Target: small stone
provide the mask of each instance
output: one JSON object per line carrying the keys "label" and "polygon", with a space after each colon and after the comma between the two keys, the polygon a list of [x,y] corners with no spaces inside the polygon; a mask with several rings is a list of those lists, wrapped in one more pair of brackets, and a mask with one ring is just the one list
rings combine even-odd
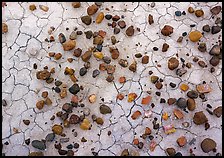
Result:
{"label": "small stone", "polygon": [[212,91],[212,89],[209,84],[200,84],[196,86],[197,91],[200,93],[208,93]]}
{"label": "small stone", "polygon": [[184,117],[183,113],[179,110],[178,109],[174,109],[173,112],[177,119],[182,119]]}
{"label": "small stone", "polygon": [[116,27],[114,29],[114,34],[116,34],[120,33],[120,29]]}
{"label": "small stone", "polygon": [[[77,31],[76,34],[78,35],[82,35],[84,33],[81,31]],[[90,16],[90,18],[91,18],[91,17]],[[91,23],[91,22],[90,21],[90,23]]]}
{"label": "small stone", "polygon": [[160,82],[157,82],[156,81],[155,86],[157,89],[161,89],[163,86],[164,85]]}
{"label": "small stone", "polygon": [[205,62],[201,60],[199,62],[198,60],[198,65],[203,68],[207,66]]}
{"label": "small stone", "polygon": [[82,67],[79,72],[80,76],[84,76],[87,72],[87,69],[84,67]]}
{"label": "small stone", "polygon": [[145,133],[143,134],[150,135],[151,133],[151,129],[148,127],[145,128]]}
{"label": "small stone", "polygon": [[118,61],[119,65],[120,65],[125,68],[126,67],[128,66],[128,61],[124,59],[121,59]]}
{"label": "small stone", "polygon": [[133,101],[137,98],[137,94],[135,93],[129,93],[128,96],[128,102],[132,102]]}
{"label": "small stone", "polygon": [[168,50],[169,46],[167,43],[164,43],[162,47],[162,52],[166,52]]}
{"label": "small stone", "polygon": [[181,35],[177,40],[178,43],[181,43],[183,39],[183,37]]}
{"label": "small stone", "polygon": [[215,114],[218,118],[221,117],[222,113],[222,106],[220,106],[218,107],[213,110],[213,114]]}
{"label": "small stone", "polygon": [[154,23],[153,17],[150,13],[148,16],[148,22],[150,25]]}
{"label": "small stone", "polygon": [[187,95],[188,97],[194,99],[198,98],[198,94],[197,91],[193,90],[192,90],[188,92]]}
{"label": "small stone", "polygon": [[221,27],[219,26],[212,26],[211,32],[212,34],[216,34],[220,32],[221,31]]}
{"label": "small stone", "polygon": [[5,99],[2,99],[2,106],[7,106],[7,103]]}
{"label": "small stone", "polygon": [[47,12],[49,9],[49,7],[43,5],[39,5],[39,8],[44,11]]}
{"label": "small stone", "polygon": [[81,124],[80,127],[82,130],[89,130],[91,126],[91,123],[90,122],[86,117]]}
{"label": "small stone", "polygon": [[200,10],[196,10],[195,13],[196,16],[198,17],[202,17],[204,14],[204,12],[201,8]]}
{"label": "small stone", "polygon": [[97,25],[98,24],[102,22],[104,18],[104,14],[105,13],[101,12],[97,15],[96,20]]}
{"label": "small stone", "polygon": [[210,55],[220,55],[221,51],[221,47],[218,45],[214,45],[209,52]]}
{"label": "small stone", "polygon": [[185,146],[187,142],[187,139],[183,136],[182,136],[178,138],[176,142],[177,142],[177,144],[181,147]]}
{"label": "small stone", "polygon": [[67,153],[67,151],[65,150],[59,149],[58,151],[59,155],[66,155]]}
{"label": "small stone", "polygon": [[105,2],[95,2],[95,5],[99,6],[99,7]]}
{"label": "small stone", "polygon": [[177,58],[173,57],[171,57],[168,61],[168,67],[171,71],[172,70],[176,69],[179,65],[179,60]]}
{"label": "small stone", "polygon": [[129,152],[128,149],[124,149],[121,154],[121,156],[129,156]]}
{"label": "small stone", "polygon": [[216,66],[218,65],[220,61],[219,57],[215,56],[213,56],[209,61],[210,64],[215,67]]}
{"label": "small stone", "polygon": [[89,25],[92,23],[92,20],[91,16],[85,15],[87,16],[83,16],[82,15],[81,20],[84,24]]}
{"label": "small stone", "polygon": [[67,156],[74,156],[74,151],[72,150],[68,150],[67,152]]}
{"label": "small stone", "polygon": [[118,22],[118,26],[122,29],[126,27],[126,24],[124,20],[121,20]]}
{"label": "small stone", "polygon": [[92,53],[91,51],[86,51],[81,57],[84,62],[85,62],[89,61],[90,57],[91,59]]}
{"label": "small stone", "polygon": [[80,117],[78,115],[72,114],[69,119],[69,123],[72,124],[78,124],[80,121]]}
{"label": "small stone", "polygon": [[95,57],[99,59],[103,59],[104,56],[102,52],[95,52],[93,53],[94,57]]}
{"label": "small stone", "polygon": [[129,36],[133,36],[134,34],[134,27],[133,26],[129,26],[126,31],[126,35]]}
{"label": "small stone", "polygon": [[42,108],[43,110],[44,104],[44,100],[41,100],[37,102],[36,105],[37,109],[41,110]]}
{"label": "small stone", "polygon": [[177,16],[181,16],[181,11],[175,11],[175,15]]}
{"label": "small stone", "polygon": [[46,148],[46,144],[42,141],[37,140],[33,140],[31,144],[32,144],[33,147],[38,149],[41,150],[45,150]]}
{"label": "small stone", "polygon": [[77,48],[76,50],[75,48],[73,55],[76,57],[80,57],[82,52],[83,51],[79,48]]}
{"label": "small stone", "polygon": [[217,147],[215,146],[217,146],[215,141],[214,140],[209,138],[205,138],[201,143],[201,147],[203,151],[203,152],[207,153],[211,151]]}
{"label": "small stone", "polygon": [[62,33],[61,32],[58,36],[59,41],[62,45],[65,41],[66,43],[66,39],[64,34]]}
{"label": "small stone", "polygon": [[88,108],[84,108],[83,111],[83,113],[85,116],[89,116],[90,114],[90,109]]}
{"label": "small stone", "polygon": [[150,102],[152,98],[151,96],[146,96],[148,97],[142,98],[141,104],[146,105],[148,105]]}
{"label": "small stone", "polygon": [[49,106],[50,105],[52,105],[52,102],[50,98],[48,96],[45,101],[45,104]]}
{"label": "small stone", "polygon": [[151,82],[154,84],[159,80],[159,77],[158,76],[154,76],[154,75],[150,77]]}
{"label": "small stone", "polygon": [[93,40],[93,44],[100,45],[103,43],[103,38],[100,36],[96,36]]}
{"label": "small stone", "polygon": [[114,76],[111,74],[109,74],[106,79],[106,81],[111,82],[114,80]]}
{"label": "small stone", "polygon": [[106,64],[110,64],[111,62],[111,58],[107,56],[105,56],[104,55],[103,60]]}
{"label": "small stone", "polygon": [[183,84],[180,85],[180,89],[185,92],[186,91],[190,88],[189,87],[188,85],[183,83]]}
{"label": "small stone", "polygon": [[216,6],[210,9],[210,10],[213,15],[216,15],[220,13],[222,8],[220,7],[222,6]]}
{"label": "small stone", "polygon": [[109,20],[112,18],[112,15],[108,14],[106,14],[105,17],[108,21]]}
{"label": "small stone", "polygon": [[133,141],[134,146],[135,145],[138,145],[139,143],[138,137],[137,139],[136,137]]}
{"label": "small stone", "polygon": [[168,148],[167,147],[166,152],[168,155],[169,156],[174,156],[176,154],[176,150],[173,148]]}
{"label": "small stone", "polygon": [[124,95],[121,93],[119,93],[116,98],[120,100],[123,100],[124,99]]}
{"label": "small stone", "polygon": [[76,45],[76,41],[74,40],[69,40],[67,41],[62,44],[63,46],[64,51],[69,51],[73,49],[73,47],[74,49]]}
{"label": "small stone", "polygon": [[194,13],[194,9],[191,7],[189,7],[188,10],[189,13]]}
{"label": "small stone", "polygon": [[109,106],[103,104],[103,105],[100,106],[100,113],[103,114],[108,114],[112,112],[112,111]]}
{"label": "small stone", "polygon": [[93,36],[93,32],[91,30],[89,31],[84,32],[86,36],[87,39],[89,39]]}
{"label": "small stone", "polygon": [[74,8],[79,8],[81,5],[81,3],[79,2],[72,2],[73,9]]}
{"label": "small stone", "polygon": [[193,121],[196,125],[200,125],[203,124],[208,121],[208,120],[204,113],[202,112],[204,111],[198,111],[200,112],[196,112],[193,117]]}
{"label": "small stone", "polygon": [[210,32],[210,26],[207,24],[203,26],[202,30],[205,32]]}
{"label": "small stone", "polygon": [[69,92],[73,94],[73,95],[77,94],[80,90],[80,88],[78,84],[74,84],[69,88]]}
{"label": "small stone", "polygon": [[61,125],[55,124],[52,128],[52,130],[54,134],[61,135],[63,131],[63,127]]}
{"label": "small stone", "polygon": [[119,83],[125,83],[126,82],[126,78],[123,76],[122,75],[119,79]]}
{"label": "small stone", "polygon": [[92,5],[87,8],[87,13],[88,15],[92,15],[96,13],[98,10],[98,6],[94,4]]}
{"label": "small stone", "polygon": [[43,152],[33,152],[29,153],[28,157],[29,156],[44,156]]}
{"label": "small stone", "polygon": [[172,104],[176,103],[176,99],[174,98],[169,98],[167,101],[168,105],[172,105]]}
{"label": "small stone", "polygon": [[104,122],[102,118],[98,117],[96,120],[96,123],[100,125],[103,125]]}
{"label": "small stone", "polygon": [[88,98],[89,102],[91,103],[95,103],[96,101],[96,95],[95,94],[91,94]]}
{"label": "small stone", "polygon": [[171,35],[173,32],[173,27],[169,25],[165,25],[161,31],[162,35],[167,36]]}
{"label": "small stone", "polygon": [[183,122],[182,124],[185,128],[189,127],[190,123],[188,122]]}
{"label": "small stone", "polygon": [[179,98],[176,102],[176,104],[178,107],[183,109],[187,107],[187,102],[185,98]]}
{"label": "small stone", "polygon": [[189,111],[191,111],[195,110],[196,106],[195,100],[191,98],[190,97],[187,101],[187,107]]}
{"label": "small stone", "polygon": [[142,64],[148,64],[149,60],[149,56],[146,55],[142,57]]}
{"label": "small stone", "polygon": [[32,11],[36,10],[36,5],[35,4],[31,4],[29,7],[30,10]]}
{"label": "small stone", "polygon": [[207,50],[206,45],[206,43],[200,43],[198,47],[198,50],[201,52],[205,52]]}
{"label": "small stone", "polygon": [[93,71],[92,77],[94,78],[100,74],[100,71],[96,69]]}
{"label": "small stone", "polygon": [[135,55],[136,58],[141,58],[142,56],[142,54],[140,53],[138,53],[136,54]]}
{"label": "small stone", "polygon": [[193,31],[189,33],[189,38],[192,42],[196,42],[199,41],[202,36],[203,36],[201,32],[197,31]]}
{"label": "small stone", "polygon": [[54,140],[55,136],[55,134],[54,133],[51,133],[47,134],[47,136],[45,138],[46,141],[51,142]]}
{"label": "small stone", "polygon": [[144,145],[144,143],[143,142],[139,142],[138,147],[140,149],[142,149]]}
{"label": "small stone", "polygon": [[133,72],[136,72],[137,68],[137,62],[135,61],[129,66],[129,70]]}
{"label": "small stone", "polygon": [[64,143],[69,142],[69,138],[60,138],[59,141],[60,143]]}
{"label": "small stone", "polygon": [[114,21],[118,21],[120,18],[120,16],[116,15],[112,17],[113,22]]}
{"label": "small stone", "polygon": [[23,123],[28,126],[30,124],[30,120],[23,120]]}
{"label": "small stone", "polygon": [[141,112],[138,110],[134,112],[131,116],[132,119],[135,120],[141,116]]}
{"label": "small stone", "polygon": [[187,70],[182,68],[178,68],[176,71],[176,75],[178,75],[180,77],[186,73],[187,71]]}

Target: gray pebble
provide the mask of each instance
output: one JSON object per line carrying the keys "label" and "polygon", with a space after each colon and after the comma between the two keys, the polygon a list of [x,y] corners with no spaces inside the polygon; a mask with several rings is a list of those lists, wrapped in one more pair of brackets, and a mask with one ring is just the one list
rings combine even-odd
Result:
{"label": "gray pebble", "polygon": [[53,133],[49,133],[45,138],[46,141],[52,142],[54,140],[55,136],[55,134]]}
{"label": "gray pebble", "polygon": [[2,102],[2,106],[7,106],[7,103],[5,99],[3,99]]}
{"label": "gray pebble", "polygon": [[152,2],[151,5],[152,8],[155,7],[155,2]]}
{"label": "gray pebble", "polygon": [[178,107],[182,108],[186,108],[187,106],[187,100],[184,98],[179,98],[176,103]]}
{"label": "gray pebble", "polygon": [[100,71],[96,69],[93,71],[92,77],[94,78],[100,74]]}
{"label": "gray pebble", "polygon": [[176,75],[178,75],[180,77],[186,73],[188,71],[182,68],[178,68],[176,71]]}
{"label": "gray pebble", "polygon": [[84,108],[83,110],[83,114],[86,116],[88,116],[90,113],[90,109],[88,108]]}
{"label": "gray pebble", "polygon": [[110,64],[111,62],[111,58],[107,56],[105,56],[104,55],[103,60],[106,64]]}
{"label": "gray pebble", "polygon": [[75,40],[77,37],[77,35],[75,31],[74,31],[70,34],[69,38],[72,40]]}
{"label": "gray pebble", "polygon": [[69,142],[69,138],[60,138],[59,142],[60,140],[60,143],[64,143]]}
{"label": "gray pebble", "polygon": [[37,140],[33,140],[31,144],[32,144],[33,147],[38,149],[41,150],[45,150],[46,148],[46,144],[42,141]]}
{"label": "gray pebble", "polygon": [[87,72],[87,69],[84,67],[82,67],[79,72],[80,76],[84,76]]}

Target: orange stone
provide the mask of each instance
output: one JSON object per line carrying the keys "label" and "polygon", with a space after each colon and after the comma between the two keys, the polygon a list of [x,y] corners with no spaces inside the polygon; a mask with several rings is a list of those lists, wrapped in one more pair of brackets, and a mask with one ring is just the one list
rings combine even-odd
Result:
{"label": "orange stone", "polygon": [[135,93],[129,93],[128,96],[128,102],[132,102],[133,101],[137,98],[137,94]]}
{"label": "orange stone", "polygon": [[121,93],[120,92],[117,96],[117,99],[122,100],[124,99],[124,95]]}
{"label": "orange stone", "polygon": [[168,113],[166,112],[164,112],[162,116],[163,120],[167,120],[168,118]]}
{"label": "orange stone", "polygon": [[188,85],[183,83],[183,84],[180,85],[180,89],[183,91],[187,91],[189,88],[189,86]]}
{"label": "orange stone", "polygon": [[145,128],[145,133],[146,135],[150,135],[151,133],[151,129],[148,127]]}
{"label": "orange stone", "polygon": [[139,143],[138,137],[137,139],[136,137],[133,141],[134,146],[135,145],[138,145]]}
{"label": "orange stone", "polygon": [[119,82],[121,83],[125,83],[126,82],[126,78],[123,76],[119,78]]}
{"label": "orange stone", "polygon": [[180,137],[176,140],[178,141],[176,141],[179,146],[182,147],[187,143],[187,139],[183,136]]}
{"label": "orange stone", "polygon": [[146,96],[148,97],[142,98],[142,100],[141,104],[146,105],[148,105],[150,102],[152,98],[151,96]]}
{"label": "orange stone", "polygon": [[139,117],[141,114],[142,113],[138,110],[134,112],[131,117],[134,121],[135,120],[138,118],[139,118]]}
{"label": "orange stone", "polygon": [[174,109],[173,114],[174,112],[174,114],[178,119],[182,119],[184,116],[182,112],[178,109]]}
{"label": "orange stone", "polygon": [[99,30],[98,35],[104,38],[106,36],[106,32],[102,30]]}
{"label": "orange stone", "polygon": [[196,88],[199,93],[208,93],[212,91],[212,89],[210,85],[206,84],[199,84],[201,85],[197,85]]}

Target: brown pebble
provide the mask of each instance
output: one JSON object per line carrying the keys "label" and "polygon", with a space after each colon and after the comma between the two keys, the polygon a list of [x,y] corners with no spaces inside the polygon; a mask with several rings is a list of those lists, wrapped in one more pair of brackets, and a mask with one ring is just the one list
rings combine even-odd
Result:
{"label": "brown pebble", "polygon": [[78,115],[72,114],[69,119],[69,123],[72,124],[78,124],[80,121],[80,117]]}
{"label": "brown pebble", "polygon": [[106,81],[111,82],[114,80],[114,76],[111,74],[109,74],[106,79]]}
{"label": "brown pebble", "polygon": [[48,92],[47,91],[43,91],[42,93],[42,97],[45,98],[48,96]]}
{"label": "brown pebble", "polygon": [[156,81],[155,86],[157,89],[161,89],[163,86],[164,85],[160,82],[157,82]]}
{"label": "brown pebble", "polygon": [[153,17],[150,13],[148,16],[148,22],[150,25],[154,23]]}
{"label": "brown pebble", "polygon": [[114,21],[118,21],[120,18],[120,16],[116,15],[112,17],[113,22]]}
{"label": "brown pebble", "polygon": [[96,20],[97,25],[98,24],[102,22],[104,18],[104,14],[105,13],[101,12],[97,15]]}
{"label": "brown pebble", "polygon": [[80,57],[82,52],[82,49],[78,48],[74,50],[73,55],[76,57]]}
{"label": "brown pebble", "polygon": [[129,66],[129,70],[133,72],[136,72],[137,68],[137,62],[135,61]]}
{"label": "brown pebble", "polygon": [[62,56],[62,54],[60,53],[58,53],[54,55],[54,59],[57,60],[59,60]]}
{"label": "brown pebble", "polygon": [[222,113],[222,106],[220,106],[218,107],[213,110],[213,114],[215,114],[218,118],[221,117]]}
{"label": "brown pebble", "polygon": [[46,97],[45,104],[49,106],[50,105],[52,105],[52,102],[50,98],[48,97]]}
{"label": "brown pebble", "polygon": [[44,105],[44,100],[41,100],[36,103],[36,107],[40,110],[43,109]]}
{"label": "brown pebble", "polygon": [[129,26],[126,31],[126,35],[129,36],[133,36],[134,34],[134,27],[133,26]]}
{"label": "brown pebble", "polygon": [[142,57],[142,64],[148,64],[149,60],[149,56],[146,55]]}
{"label": "brown pebble", "polygon": [[196,106],[195,100],[190,98],[187,100],[187,107],[189,111],[191,111],[195,110]]}
{"label": "brown pebble", "polygon": [[28,126],[30,124],[30,120],[23,120],[23,123]]}
{"label": "brown pebble", "polygon": [[166,52],[168,50],[169,46],[167,43],[164,43],[162,47],[162,52]]}
{"label": "brown pebble", "polygon": [[173,32],[173,27],[169,25],[165,25],[161,31],[161,32],[164,36],[168,36],[172,34]]}
{"label": "brown pebble", "polygon": [[169,98],[167,101],[168,105],[172,105],[172,104],[176,103],[176,99],[174,98]]}
{"label": "brown pebble", "polygon": [[179,65],[179,60],[177,58],[173,57],[171,57],[168,61],[168,67],[171,71],[172,70],[176,69]]}
{"label": "brown pebble", "polygon": [[29,7],[30,10],[32,11],[36,10],[36,5],[35,4],[31,4]]}
{"label": "brown pebble", "polygon": [[193,117],[193,121],[196,125],[200,125],[203,124],[208,121],[208,120],[204,113],[202,112],[204,111],[198,111],[200,112],[196,112]]}
{"label": "brown pebble", "polygon": [[176,142],[177,142],[177,144],[181,147],[185,146],[187,142],[187,139],[183,136],[182,136],[178,138]]}
{"label": "brown pebble", "polygon": [[69,40],[67,41],[62,44],[63,46],[64,51],[69,51],[73,49],[73,47],[74,49],[76,45],[76,41],[74,40]]}
{"label": "brown pebble", "polygon": [[199,17],[203,16],[204,14],[204,12],[201,8],[200,10],[196,10],[195,13],[196,16]]}
{"label": "brown pebble", "polygon": [[81,3],[79,2],[72,2],[73,9],[74,8],[79,8],[81,5]]}
{"label": "brown pebble", "polygon": [[205,68],[207,66],[205,62],[201,60],[199,62],[198,60],[198,65],[203,68]]}
{"label": "brown pebble", "polygon": [[95,14],[98,10],[98,6],[94,4],[90,6],[87,8],[87,14],[91,16],[91,15]]}
{"label": "brown pebble", "polygon": [[111,58],[113,59],[117,59],[118,58],[120,53],[119,52],[117,48],[115,48],[109,47],[109,50],[111,54]]}
{"label": "brown pebble", "polygon": [[124,20],[121,20],[118,22],[118,26],[122,29],[126,27],[126,24]]}
{"label": "brown pebble", "polygon": [[81,57],[84,62],[86,62],[91,58],[92,54],[92,52],[90,51],[86,51]]}

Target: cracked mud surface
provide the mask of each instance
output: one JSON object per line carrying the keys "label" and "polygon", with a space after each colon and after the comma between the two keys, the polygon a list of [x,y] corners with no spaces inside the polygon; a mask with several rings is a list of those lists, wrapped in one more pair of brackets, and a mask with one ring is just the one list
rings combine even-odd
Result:
{"label": "cracked mud surface", "polygon": [[[32,3],[13,2],[2,8],[2,21],[8,24],[8,32],[2,35],[2,98],[7,101],[7,106],[2,106],[2,136],[3,152],[6,156],[13,155],[25,156],[34,151],[40,151],[24,141],[30,137],[30,141],[44,139],[47,134],[52,132],[51,127],[62,122],[57,116],[52,122],[51,117],[61,110],[63,104],[71,100],[72,94],[68,92],[67,98],[62,99],[52,89],[54,82],[49,84],[36,78],[36,72],[41,70],[47,65],[49,70],[54,67],[56,72],[51,76],[55,79],[63,81],[69,89],[73,83],[69,77],[63,74],[66,67],[73,68],[79,84],[85,88],[76,95],[83,99],[82,103],[92,111],[88,117],[92,125],[91,130],[81,130],[78,125],[72,125],[68,128],[64,128],[65,138],[70,138],[70,142],[62,143],[62,149],[67,150],[66,146],[72,143],[79,143],[79,149],[73,149],[76,155],[93,155],[93,151],[101,155],[120,155],[124,149],[144,155],[167,155],[165,149],[172,146],[176,151],[188,156],[192,148],[194,155],[215,155],[222,152],[222,116],[218,118],[214,115],[210,115],[206,109],[208,104],[212,105],[212,110],[222,105],[222,61],[215,67],[215,71],[211,74],[209,61],[211,57],[208,52],[214,44],[218,44],[222,31],[214,35],[205,32],[199,42],[206,42],[207,51],[203,53],[198,50],[198,42],[191,42],[187,34],[181,43],[177,43],[177,39],[185,32],[189,33],[194,30],[202,31],[202,27],[206,24],[213,26],[217,17],[221,17],[221,13],[212,17],[210,9],[215,6],[223,4],[219,2],[199,3],[186,2],[178,3],[165,3],[157,2],[153,8],[149,5],[153,2],[148,3],[142,2],[114,3],[104,2],[97,13],[101,11],[105,14],[109,13],[113,15],[123,15],[127,26],[115,36],[118,41],[115,45],[120,51],[119,59],[126,59],[130,65],[135,60],[137,64],[137,71],[133,73],[128,68],[124,68],[119,65],[118,60],[112,60],[111,64],[117,66],[114,75],[114,82],[106,82],[107,72],[102,72],[96,78],[92,78],[92,71],[99,68],[101,62],[92,56],[90,60],[91,66],[85,76],[79,76],[79,69],[85,64],[81,59],[73,56],[73,51],[64,51],[58,39],[59,33],[63,33],[67,39],[75,27],[84,32],[89,30],[96,31],[103,30],[107,33],[104,39],[102,52],[110,57],[109,46],[112,46],[110,39],[113,34],[113,29],[106,24],[110,21],[105,19],[99,24],[93,23],[88,26],[81,22],[81,17],[86,15],[86,8],[94,3],[81,2],[81,8],[73,8],[70,2],[56,3],[34,3],[37,7],[36,11],[30,11],[29,7]],[[165,103],[161,103],[160,99],[178,98],[182,97],[187,98],[187,92],[180,91],[180,84],[185,83],[189,86],[189,90],[195,90],[196,86],[204,81],[212,87],[211,93],[206,93],[204,101],[198,97],[195,101],[197,106],[195,110],[186,112],[181,110],[184,115],[183,119],[176,119],[173,113],[173,109],[178,107]],[[185,59],[185,63],[190,62],[191,66],[183,76],[179,77],[175,72],[168,69],[167,60],[174,56],[178,57],[181,66],[180,58]],[[204,138],[211,138],[217,143],[216,152],[204,153],[201,148],[201,143]],[[202,110],[211,126],[206,131],[204,125],[196,125],[193,120],[194,113]],[[83,53],[93,46],[92,39],[86,39],[84,34],[76,38],[76,48],[83,48]],[[52,102],[52,106],[45,106],[40,111],[36,107],[36,102],[41,99],[42,91],[48,91]],[[62,136],[56,135],[54,142],[46,142],[47,149],[43,151],[44,155],[59,155],[54,146],[56,140],[58,143]],[[149,71],[163,80],[163,89],[158,90],[150,80]],[[204,10],[204,16],[199,18],[187,11],[188,6]],[[163,36],[160,31],[167,24],[172,26],[174,30],[170,36]],[[140,59],[134,57],[136,53],[149,55],[149,64],[142,64]],[[104,115],[100,113],[99,108],[100,104],[105,104],[111,108],[112,113]],[[135,32],[133,36],[129,38],[124,31],[131,25],[141,30]],[[175,126],[176,132],[166,135],[162,127],[171,124]],[[140,138],[148,126],[152,132],[153,140]],[[52,34],[55,38],[55,42],[46,42],[45,39],[49,37],[48,31],[51,26],[56,27]],[[104,119],[104,125],[99,125],[91,120],[92,113]],[[187,144],[183,147],[179,147],[176,141],[180,136],[186,136]],[[142,98],[147,97],[150,90],[152,99],[149,105],[141,105]],[[49,52],[61,53],[63,57],[59,60],[48,57]],[[192,62],[195,56],[206,63],[207,67],[201,68],[197,62]],[[128,93],[137,93],[137,98],[132,102],[127,102]],[[140,150],[133,142],[136,137],[145,144]],[[96,94],[97,98],[95,103],[89,104],[88,99],[89,94]],[[138,109],[142,115],[134,121],[131,116]],[[169,43],[169,48],[167,52],[161,52],[163,43]],[[178,17],[174,15],[177,10],[185,11],[186,15]],[[160,125],[158,129],[153,129],[153,121],[155,117]],[[50,9],[46,12],[39,9],[39,5],[47,5]],[[82,107],[73,108],[73,113],[82,114]],[[149,14],[153,15],[154,23],[149,26],[148,19]],[[124,100],[116,99],[118,93],[124,93]],[[126,82],[121,84],[118,80],[122,76],[126,76]],[[168,121],[162,118],[163,112],[167,112],[169,116]],[[149,109],[153,114],[147,118],[143,116]],[[31,121],[27,127],[22,121],[27,119]],[[189,122],[189,127],[183,127],[182,122]],[[176,83],[175,89],[169,86],[170,82]],[[150,150],[153,141],[156,145],[155,150]],[[33,69],[33,63],[37,63],[37,70]],[[66,58],[73,58],[73,62],[69,63]],[[73,128],[79,134],[75,138]],[[88,142],[80,142],[83,136]],[[197,139],[193,144],[189,143],[193,138]],[[161,96],[155,95],[157,91],[161,92]],[[159,47],[158,51],[154,51],[153,47]],[[97,14],[93,14],[94,22]],[[107,135],[110,130],[112,135]],[[195,23],[195,27],[189,26]],[[110,11],[104,10],[108,7]],[[154,107],[150,106],[154,102]]]}

